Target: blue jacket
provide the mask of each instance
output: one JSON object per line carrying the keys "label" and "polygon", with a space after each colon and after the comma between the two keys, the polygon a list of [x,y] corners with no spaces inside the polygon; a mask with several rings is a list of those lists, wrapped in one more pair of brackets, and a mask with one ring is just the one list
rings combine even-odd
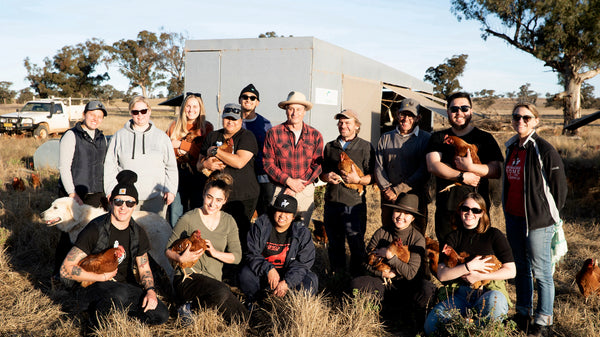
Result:
{"label": "blue jacket", "polygon": [[[290,246],[284,265],[284,278],[289,288],[293,288],[300,284],[307,273],[313,265],[315,260],[315,247],[312,239],[310,230],[300,221],[293,221],[291,225],[292,235],[292,240]],[[248,252],[246,258],[247,265],[254,273],[260,277],[266,276],[269,271],[275,267],[263,257],[262,253],[270,236],[271,232],[274,227],[268,214],[264,214],[259,217],[251,228],[247,238]]]}

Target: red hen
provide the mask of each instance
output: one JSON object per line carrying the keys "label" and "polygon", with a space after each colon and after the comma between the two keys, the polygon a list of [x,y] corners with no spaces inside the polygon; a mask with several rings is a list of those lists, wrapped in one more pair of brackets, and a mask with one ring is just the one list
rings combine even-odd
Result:
{"label": "red hen", "polygon": [[[465,141],[459,137],[455,136],[447,135],[444,138],[444,144],[447,144],[453,146],[455,150],[455,157],[466,157],[467,153],[467,150],[470,150],[471,156],[473,163],[478,164],[482,164],[478,156],[478,148],[476,145],[470,144]],[[439,192],[449,191],[453,187],[461,184],[457,182],[446,187]]]}
{"label": "red hen", "polygon": [[[340,160],[338,165],[338,169],[343,173],[348,174],[352,172],[352,168],[353,166],[359,177],[363,177],[365,175],[362,171],[343,150],[340,155]],[[354,189],[358,191],[361,196],[364,192],[364,185],[358,184],[351,184],[344,182],[345,186],[351,189]]]}
{"label": "red hen", "polygon": [[[196,230],[187,238],[182,238],[175,241],[170,248],[173,251],[181,255],[184,253],[186,249],[191,246],[190,251],[195,252],[201,250],[206,250],[207,246],[205,240],[201,236],[201,230]],[[186,268],[190,268],[192,271],[197,273],[198,271],[194,270],[193,266],[195,265],[198,260],[194,260],[186,263],[176,263],[182,270],[184,274],[183,281],[190,276],[187,273]]]}
{"label": "red hen", "polygon": [[595,292],[600,294],[600,269],[598,266],[598,259],[588,259],[585,260],[581,269],[576,276],[576,282],[581,292],[586,300],[589,295]]}
{"label": "red hen", "polygon": [[[81,268],[89,272],[100,274],[111,272],[118,268],[118,260],[124,255],[125,251],[123,247],[120,245],[116,248],[110,248],[100,253],[96,254],[92,254],[87,256],[78,263]],[[96,281],[82,281],[81,283],[82,287],[86,287],[94,283]]]}

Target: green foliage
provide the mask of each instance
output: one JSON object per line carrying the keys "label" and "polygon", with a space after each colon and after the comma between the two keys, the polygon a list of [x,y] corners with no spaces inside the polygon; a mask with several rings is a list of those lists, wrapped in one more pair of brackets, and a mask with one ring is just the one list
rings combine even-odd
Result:
{"label": "green foliage", "polygon": [[150,90],[161,80],[165,78],[158,67],[160,61],[162,57],[161,53],[165,44],[155,33],[144,30],[138,33],[136,40],[129,40],[123,39],[106,48],[110,54],[109,61],[118,65],[120,72],[129,80],[130,84],[129,91],[138,86],[142,91],[142,95],[147,97]]}
{"label": "green foliage", "polygon": [[462,316],[458,309],[449,310],[450,319],[438,328],[432,336],[444,336],[467,337],[475,336],[486,337],[495,337],[518,336],[517,328],[515,322],[508,320],[503,322],[501,321],[494,321],[486,322],[489,320],[480,315],[476,310],[468,310],[466,317]]}
{"label": "green foliage", "polygon": [[89,97],[95,95],[95,88],[110,78],[107,72],[100,74],[96,74],[96,68],[102,61],[104,53],[104,45],[101,40],[94,38],[83,43],[80,43],[74,46],[64,46],[52,59],[45,57],[43,68],[31,63],[29,58],[25,59],[24,63],[28,73],[26,78],[30,83],[30,87],[33,88],[40,97],[46,97],[54,95],[69,96]]}
{"label": "green foliage", "polygon": [[[271,38],[282,37],[286,37],[283,35],[278,36],[276,32],[272,31],[270,32],[262,33],[257,37],[260,38]],[[289,37],[292,37],[294,35],[289,35]]]}
{"label": "green foliage", "polygon": [[478,105],[481,110],[486,111],[492,106],[499,97],[499,96],[495,94],[495,90],[482,89],[481,91],[474,93],[474,100]]}
{"label": "green foliage", "polygon": [[33,92],[29,89],[31,88],[25,88],[20,90],[17,99],[17,103],[22,104],[26,103],[26,102],[34,99],[34,97]]}
{"label": "green foliage", "polygon": [[174,97],[183,93],[184,87],[185,54],[185,40],[189,38],[188,34],[162,32],[160,35],[160,40],[164,43],[160,58],[156,67],[170,76],[167,82],[162,82],[161,85],[166,87],[168,91],[168,97]]}
{"label": "green foliage", "polygon": [[463,74],[467,61],[468,55],[464,54],[459,55],[455,55],[451,58],[445,59],[445,63],[441,64],[436,67],[429,67],[426,71],[424,78],[425,81],[431,82],[434,86],[434,94],[439,97],[445,99],[451,94],[462,89],[457,78]]}
{"label": "green foliage", "polygon": [[15,97],[16,93],[14,90],[10,90],[10,86],[11,87],[13,83],[12,82],[4,81],[0,81],[0,102],[5,103],[3,104],[11,103]]}
{"label": "green foliage", "polygon": [[538,96],[538,95],[535,91],[531,90],[530,89],[531,83],[527,83],[521,86],[520,85],[517,95],[518,102],[527,102],[535,104],[537,100]]}
{"label": "green foliage", "polygon": [[125,97],[125,93],[122,93],[124,92],[118,90],[111,85],[110,84],[106,84],[104,85],[99,87],[95,90],[97,98],[103,101],[121,99]]}
{"label": "green foliage", "polygon": [[510,1],[500,0],[452,0],[452,11],[457,17],[459,21],[463,19],[480,21],[482,28],[482,38],[487,39],[490,35],[502,39],[511,45],[532,55],[560,74],[564,79],[565,94],[564,115],[565,124],[580,116],[580,89],[582,83],[600,73],[600,14],[600,0],[584,0],[580,1],[558,0],[539,1],[523,0]]}

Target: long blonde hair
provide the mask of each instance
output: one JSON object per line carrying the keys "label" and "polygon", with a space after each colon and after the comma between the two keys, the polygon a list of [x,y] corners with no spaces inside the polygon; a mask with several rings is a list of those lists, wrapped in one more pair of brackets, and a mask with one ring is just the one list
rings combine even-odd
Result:
{"label": "long blonde hair", "polygon": [[206,131],[206,116],[204,104],[201,96],[195,94],[189,93],[184,99],[180,108],[179,114],[172,132],[170,138],[179,140],[185,137],[189,132],[187,129],[187,125],[188,121],[187,116],[185,113],[185,107],[187,103],[191,98],[195,98],[198,100],[200,107],[200,112],[198,116],[194,122],[194,128],[200,130],[202,135],[205,135]]}

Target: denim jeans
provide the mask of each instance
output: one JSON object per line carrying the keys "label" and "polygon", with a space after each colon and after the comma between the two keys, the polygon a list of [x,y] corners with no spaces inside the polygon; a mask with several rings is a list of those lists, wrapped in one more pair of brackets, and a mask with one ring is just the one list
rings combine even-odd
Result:
{"label": "denim jeans", "polygon": [[184,213],[184,207],[181,200],[181,196],[179,192],[178,192],[175,197],[173,202],[168,206],[169,214],[169,219],[170,225],[174,228],[176,224],[179,219]]}
{"label": "denim jeans", "polygon": [[551,255],[551,242],[554,232],[554,227],[552,226],[527,231],[527,226],[523,217],[514,216],[505,213],[507,238],[512,249],[516,267],[516,276],[515,280],[517,301],[516,306],[517,312],[523,315],[532,315],[533,301],[533,277],[536,278],[538,290],[538,300],[534,323],[541,325],[552,325],[553,308],[555,292],[552,272]]}
{"label": "denim jeans", "polygon": [[330,263],[332,269],[345,269],[346,263],[346,256],[345,241],[347,239],[350,250],[350,273],[354,276],[358,276],[362,270],[362,262],[366,259],[364,237],[366,229],[367,213],[365,204],[361,203],[354,206],[348,206],[344,204],[332,202],[326,202],[324,206],[324,222],[327,235],[329,242],[328,252]]}
{"label": "denim jeans", "polygon": [[[494,290],[489,290],[477,297],[477,290],[472,289],[468,286],[460,286],[448,299],[435,305],[427,316],[424,328],[426,335],[431,335],[437,328],[439,323],[444,323],[451,318],[450,311],[457,308],[464,317],[468,309],[475,308],[479,313],[480,317],[493,320],[500,319],[508,313],[508,301],[502,292]],[[474,323],[479,325],[479,322]]]}

